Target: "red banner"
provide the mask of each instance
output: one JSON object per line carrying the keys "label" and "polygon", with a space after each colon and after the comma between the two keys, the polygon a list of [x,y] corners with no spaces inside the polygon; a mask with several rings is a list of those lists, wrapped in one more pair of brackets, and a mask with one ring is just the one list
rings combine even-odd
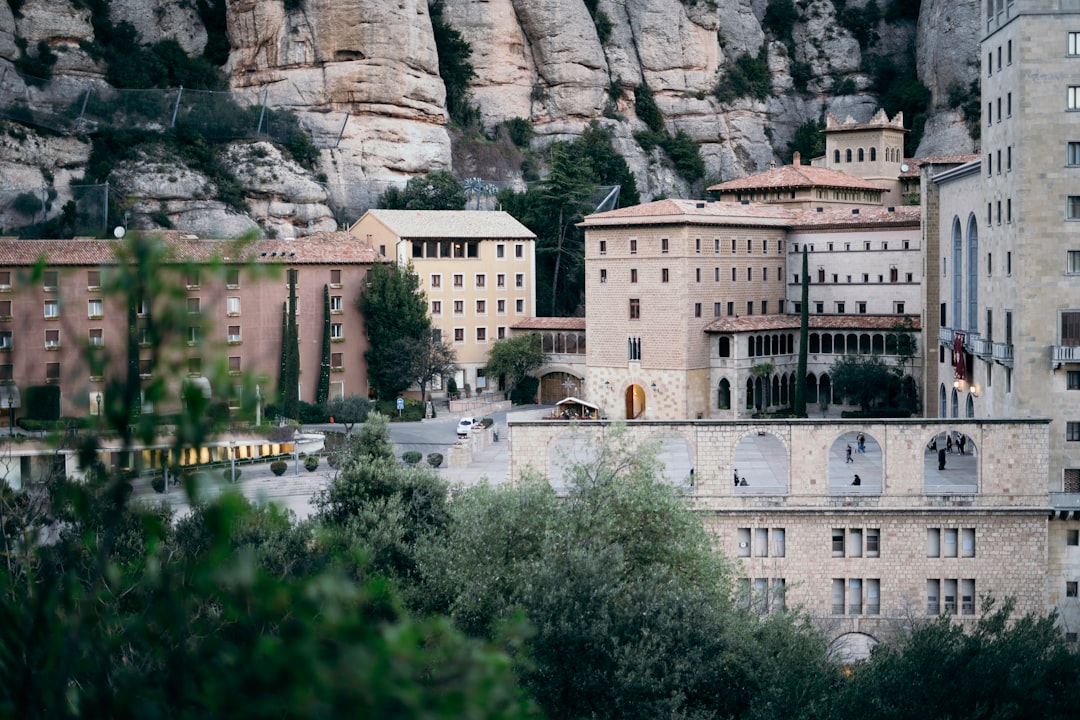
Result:
{"label": "red banner", "polygon": [[963,333],[955,333],[953,344],[954,370],[954,379],[961,380],[966,380],[966,369],[964,349],[964,341],[965,337]]}

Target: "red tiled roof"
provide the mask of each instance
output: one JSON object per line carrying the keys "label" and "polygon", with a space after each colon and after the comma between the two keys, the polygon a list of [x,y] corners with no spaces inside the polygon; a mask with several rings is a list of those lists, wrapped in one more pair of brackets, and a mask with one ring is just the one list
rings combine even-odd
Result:
{"label": "red tiled roof", "polygon": [[981,156],[977,154],[960,154],[956,155],[930,156],[925,157],[905,159],[904,163],[908,166],[908,170],[901,173],[900,177],[911,178],[917,178],[920,174],[922,165],[960,165],[974,161],[979,160]]}
{"label": "red tiled roof", "polygon": [[534,317],[524,319],[511,326],[511,330],[573,330],[584,331],[586,327],[586,318],[582,317]]}
{"label": "red tiled roof", "polygon": [[[180,261],[207,261],[218,258],[226,262],[264,262],[296,265],[313,264],[370,264],[386,260],[365,242],[346,232],[321,232],[291,240],[257,240],[249,242],[229,240],[201,239],[196,236],[176,231],[152,232],[173,250]],[[115,252],[126,241],[109,239],[37,240],[0,238],[0,266],[30,266],[43,259],[52,266],[95,266],[115,263]]]}
{"label": "red tiled roof", "polygon": [[786,165],[759,173],[711,186],[708,191],[764,190],[817,187],[883,191],[887,189],[863,179],[842,171],[807,165]]}
{"label": "red tiled roof", "polygon": [[[438,239],[453,238],[486,239],[534,239],[536,235],[506,211],[405,210],[371,209],[364,214],[377,219],[397,236],[405,239],[430,238]],[[365,218],[361,217],[353,227],[357,226]]]}
{"label": "red tiled roof", "polygon": [[675,199],[665,199],[586,216],[579,226],[588,227],[615,225],[678,224],[750,225],[778,227],[787,227],[795,213],[783,206],[761,203],[749,203]]}
{"label": "red tiled roof", "polygon": [[816,208],[799,212],[791,224],[792,229],[803,229],[817,227],[856,226],[919,226],[921,221],[921,206],[896,206],[892,208],[878,206],[840,207],[824,205],[819,212]]}
{"label": "red tiled roof", "polygon": [[[809,328],[817,330],[891,330],[896,324],[903,324],[905,317],[911,320],[913,330],[921,330],[921,318],[917,316],[891,315],[811,315],[808,319]],[[705,332],[731,333],[776,330],[798,330],[800,326],[800,315],[759,315],[746,317],[722,318],[713,321],[704,328]]]}

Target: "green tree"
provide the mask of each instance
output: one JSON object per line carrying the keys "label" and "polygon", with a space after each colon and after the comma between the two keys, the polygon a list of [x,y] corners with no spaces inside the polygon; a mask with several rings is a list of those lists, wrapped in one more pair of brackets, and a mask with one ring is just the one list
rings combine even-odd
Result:
{"label": "green tree", "polygon": [[285,417],[295,419],[299,417],[299,377],[300,373],[299,346],[299,337],[296,316],[296,270],[291,268],[287,270],[289,293],[286,305],[286,322],[282,340],[284,348],[284,365],[281,386],[279,390],[282,401],[282,411]]}
{"label": "green tree", "polygon": [[391,209],[426,210],[464,210],[468,198],[463,186],[451,172],[439,170],[424,175],[410,178],[403,189],[392,187],[386,190],[379,200],[380,207]]}
{"label": "green tree", "polygon": [[509,396],[524,378],[544,365],[548,360],[547,354],[542,349],[540,336],[536,332],[499,339],[491,346],[485,371],[487,377],[505,377],[506,385],[503,389]]}
{"label": "green tree", "polygon": [[406,338],[398,340],[392,348],[391,355],[399,359],[400,367],[405,374],[403,381],[407,380],[409,385],[418,384],[421,392],[420,403],[426,402],[427,396],[427,389],[437,379],[454,373],[456,369],[456,350],[443,338],[440,330],[429,328],[418,338]]}
{"label": "green tree", "polygon": [[329,290],[328,285],[324,284],[323,333],[320,361],[320,371],[318,385],[316,391],[315,403],[321,405],[326,404],[329,396],[331,364],[331,322]]}
{"label": "green tree", "polygon": [[804,164],[808,164],[810,159],[825,155],[825,137],[823,131],[826,124],[822,121],[809,120],[801,125],[797,129],[788,149],[790,155],[799,152]]}
{"label": "green tree", "polygon": [[430,327],[426,298],[420,287],[419,280],[411,265],[403,266],[393,263],[378,263],[373,268],[370,282],[360,295],[358,306],[365,319],[365,330],[368,340],[368,348],[365,353],[370,384],[375,388],[381,398],[393,398],[408,388],[415,379],[403,376],[391,351],[398,341],[404,339],[419,340]]}
{"label": "green tree", "polygon": [[845,355],[834,363],[830,371],[834,391],[858,404],[863,412],[868,412],[874,404],[886,399],[891,385],[895,380],[893,374],[877,355]]}
{"label": "green tree", "polygon": [[354,394],[337,398],[328,402],[325,409],[328,416],[333,418],[335,422],[340,422],[346,426],[346,434],[351,436],[353,427],[357,422],[364,423],[372,409],[372,402],[366,398]]}
{"label": "green tree", "polygon": [[470,44],[462,37],[460,33],[449,25],[443,16],[443,0],[428,0],[428,6],[431,19],[433,34],[439,61],[439,72],[446,90],[447,112],[452,120],[463,128],[473,123],[476,113],[469,90],[469,83],[475,76],[475,72],[469,60],[472,52]]}

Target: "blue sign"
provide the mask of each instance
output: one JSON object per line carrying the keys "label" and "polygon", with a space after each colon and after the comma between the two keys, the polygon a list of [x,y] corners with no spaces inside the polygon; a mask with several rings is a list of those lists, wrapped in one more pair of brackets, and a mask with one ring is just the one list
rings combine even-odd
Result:
{"label": "blue sign", "polygon": [[404,408],[404,402],[403,398],[399,397],[396,402],[397,410],[401,412]]}

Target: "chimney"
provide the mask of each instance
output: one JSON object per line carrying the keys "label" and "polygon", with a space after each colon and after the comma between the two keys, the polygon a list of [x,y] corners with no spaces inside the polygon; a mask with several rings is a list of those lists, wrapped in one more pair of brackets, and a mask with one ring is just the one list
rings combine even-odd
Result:
{"label": "chimney", "polygon": [[801,165],[801,153],[798,151],[794,151],[792,159],[792,165],[797,166]]}

